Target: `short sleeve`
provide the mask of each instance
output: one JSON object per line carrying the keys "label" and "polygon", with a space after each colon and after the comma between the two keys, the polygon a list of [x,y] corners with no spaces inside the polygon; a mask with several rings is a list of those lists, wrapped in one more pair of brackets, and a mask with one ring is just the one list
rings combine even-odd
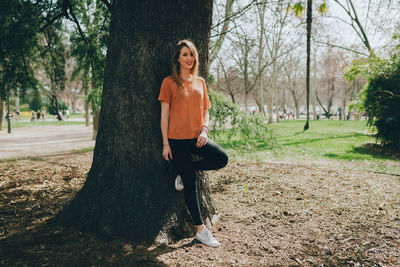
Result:
{"label": "short sleeve", "polygon": [[208,110],[211,106],[210,100],[209,99],[207,87],[205,83],[204,79],[202,79],[203,84],[203,88],[204,102],[203,100],[204,105],[203,109],[206,110]]}
{"label": "short sleeve", "polygon": [[165,78],[162,83],[159,96],[158,99],[159,101],[164,102],[170,104],[171,102],[171,95],[172,97],[170,84],[167,79],[168,78]]}

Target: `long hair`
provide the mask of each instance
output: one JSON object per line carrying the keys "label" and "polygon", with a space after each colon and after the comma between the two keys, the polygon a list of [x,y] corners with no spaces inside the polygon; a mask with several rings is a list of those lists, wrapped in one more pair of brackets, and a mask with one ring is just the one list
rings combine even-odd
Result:
{"label": "long hair", "polygon": [[180,64],[178,61],[180,54],[180,50],[185,46],[189,48],[192,53],[194,58],[195,58],[195,61],[191,70],[190,71],[190,72],[195,78],[198,74],[198,69],[199,65],[198,58],[198,52],[195,46],[191,41],[187,40],[182,40],[177,43],[177,44],[171,60],[172,77],[178,86],[178,89],[183,88],[183,84],[180,78]]}

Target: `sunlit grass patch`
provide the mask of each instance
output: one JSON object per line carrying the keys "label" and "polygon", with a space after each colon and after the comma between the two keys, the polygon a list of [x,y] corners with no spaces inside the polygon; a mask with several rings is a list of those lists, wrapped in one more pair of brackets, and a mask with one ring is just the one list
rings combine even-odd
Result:
{"label": "sunlit grass patch", "polygon": [[273,146],[264,140],[253,140],[252,145],[246,145],[240,140],[240,136],[233,136],[229,138],[227,132],[220,132],[218,140],[223,147],[228,150],[231,157],[240,160],[261,160],[273,157],[298,158],[322,158],[352,161],[353,160],[383,160],[388,158],[388,156],[376,153],[375,151],[367,148],[366,144],[372,144],[376,142],[373,134],[367,126],[365,121],[345,121],[329,120],[311,121],[310,127],[307,131],[303,131],[304,121],[296,120],[294,121],[284,121],[268,125],[275,133],[278,144]]}

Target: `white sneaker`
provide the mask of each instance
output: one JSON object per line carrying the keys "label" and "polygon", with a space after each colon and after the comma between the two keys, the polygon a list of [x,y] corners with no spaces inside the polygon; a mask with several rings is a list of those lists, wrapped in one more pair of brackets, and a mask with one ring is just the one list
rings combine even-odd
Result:
{"label": "white sneaker", "polygon": [[177,175],[176,179],[175,177],[175,187],[177,191],[182,191],[184,188],[183,182],[180,175]]}
{"label": "white sneaker", "polygon": [[210,231],[206,228],[202,228],[204,229],[199,233],[197,231],[196,235],[196,239],[202,243],[208,246],[213,247],[218,247],[220,244],[213,236]]}

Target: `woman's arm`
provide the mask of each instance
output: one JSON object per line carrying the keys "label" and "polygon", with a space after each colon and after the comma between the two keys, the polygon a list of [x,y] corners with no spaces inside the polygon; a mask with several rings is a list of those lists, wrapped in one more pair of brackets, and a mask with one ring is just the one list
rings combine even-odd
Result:
{"label": "woman's arm", "polygon": [[199,148],[207,144],[208,138],[208,132],[209,116],[208,109],[205,109],[203,113],[203,119],[204,123],[203,123],[199,137],[197,139],[196,147]]}
{"label": "woman's arm", "polygon": [[204,111],[203,114],[203,119],[204,121],[203,126],[206,126],[207,127],[207,131],[208,131],[209,119],[209,114],[208,109]]}
{"label": "woman's arm", "polygon": [[168,161],[172,158],[172,154],[169,145],[168,137],[169,117],[169,104],[165,102],[161,102],[161,127],[163,142],[163,155],[164,159]]}

